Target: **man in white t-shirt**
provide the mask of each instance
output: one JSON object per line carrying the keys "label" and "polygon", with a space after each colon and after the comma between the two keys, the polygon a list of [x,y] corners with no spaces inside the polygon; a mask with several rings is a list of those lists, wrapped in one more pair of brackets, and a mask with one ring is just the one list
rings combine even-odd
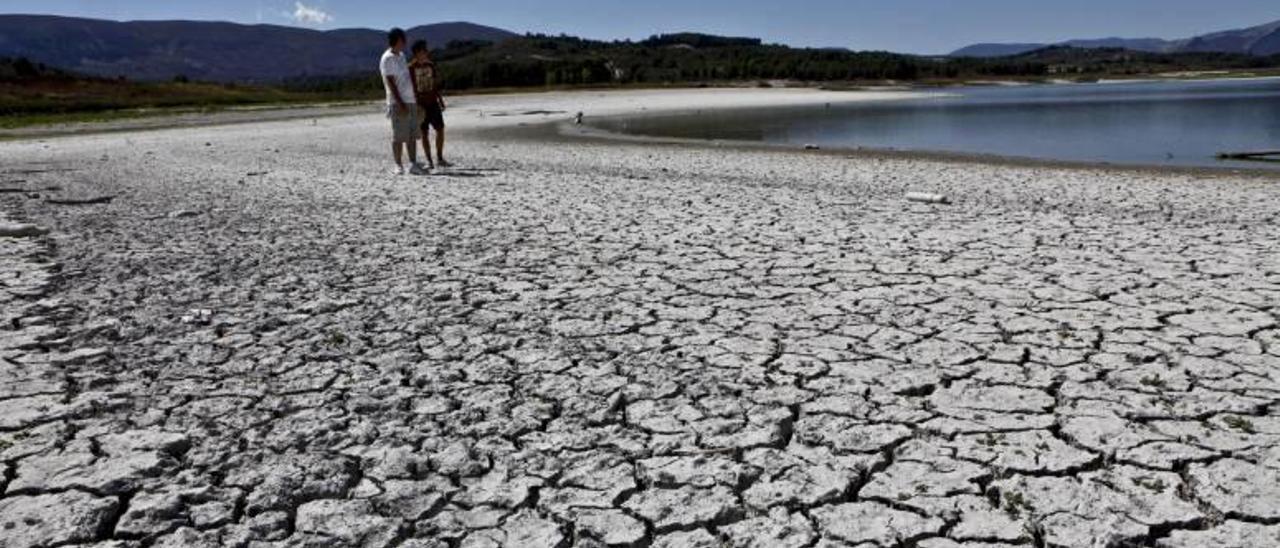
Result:
{"label": "man in white t-shirt", "polygon": [[393,134],[392,143],[393,154],[396,165],[393,174],[404,175],[403,152],[406,147],[411,165],[410,172],[415,175],[422,175],[427,172],[417,160],[416,143],[421,137],[421,122],[412,80],[403,53],[407,43],[406,33],[402,29],[394,28],[388,34],[389,49],[382,55],[380,62],[380,71],[386,93],[387,116],[391,121]]}

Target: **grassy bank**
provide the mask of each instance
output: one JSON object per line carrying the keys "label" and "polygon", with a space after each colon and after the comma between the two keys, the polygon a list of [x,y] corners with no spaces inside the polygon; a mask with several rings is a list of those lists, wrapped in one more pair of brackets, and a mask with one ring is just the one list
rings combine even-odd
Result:
{"label": "grassy bank", "polygon": [[254,105],[275,105],[284,106],[375,99],[377,95],[367,91],[324,92],[287,90],[272,87],[183,82],[148,83],[76,76],[45,67],[28,65],[6,71],[0,65],[0,127],[5,129],[57,123],[99,121],[187,112],[203,112]]}
{"label": "grassy bank", "polygon": [[184,83],[165,83],[161,84],[76,80],[36,82],[0,82],[0,128],[8,129],[38,125],[75,122],[101,121],[189,112],[209,112],[228,108],[261,105],[287,106],[373,99],[369,94],[332,94],[292,92],[271,88]]}

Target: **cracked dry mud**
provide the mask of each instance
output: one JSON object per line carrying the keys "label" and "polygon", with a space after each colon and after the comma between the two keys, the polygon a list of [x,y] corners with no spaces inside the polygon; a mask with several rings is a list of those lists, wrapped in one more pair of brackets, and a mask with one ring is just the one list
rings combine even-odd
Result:
{"label": "cracked dry mud", "polygon": [[[51,228],[50,235],[0,239],[0,546],[640,547],[1269,547],[1280,543],[1280,185],[1253,178],[1075,170],[520,137],[517,129],[466,129],[479,115],[459,100],[454,172],[422,179],[384,177],[384,121],[373,116],[1,144],[0,173],[2,216]],[[907,204],[906,190],[948,192],[953,206]],[[104,197],[111,202],[57,206],[46,199]]]}

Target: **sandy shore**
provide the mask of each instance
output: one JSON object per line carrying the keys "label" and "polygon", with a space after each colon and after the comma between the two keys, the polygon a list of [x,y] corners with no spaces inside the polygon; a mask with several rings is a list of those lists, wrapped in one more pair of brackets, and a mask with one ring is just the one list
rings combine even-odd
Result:
{"label": "sandy shore", "polygon": [[[1202,173],[1164,174],[616,141],[565,134],[549,140],[546,122],[649,111],[897,99],[905,95],[783,90],[711,90],[460,97],[449,112],[455,168],[429,177],[387,176],[386,121],[375,114],[0,143],[0,223],[23,221],[51,229],[47,237],[0,237],[0,546],[675,547],[1273,547],[1280,538],[1280,188],[1264,178]],[[944,192],[952,205],[908,204],[907,191]]]}

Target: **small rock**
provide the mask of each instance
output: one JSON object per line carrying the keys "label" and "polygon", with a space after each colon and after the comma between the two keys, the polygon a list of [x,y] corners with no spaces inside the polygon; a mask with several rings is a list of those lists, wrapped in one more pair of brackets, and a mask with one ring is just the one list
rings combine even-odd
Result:
{"label": "small rock", "polygon": [[785,508],[779,507],[771,511],[768,517],[752,518],[721,528],[722,532],[731,539],[732,545],[747,548],[800,548],[811,546],[816,536],[810,523],[800,514],[789,514]]}
{"label": "small rock", "polygon": [[193,525],[202,529],[207,529],[222,526],[233,522],[235,517],[235,510],[232,505],[222,502],[215,502],[217,501],[192,506],[189,510],[190,518]]}
{"label": "small rock", "polygon": [[65,353],[52,356],[48,359],[52,365],[60,366],[77,365],[93,361],[106,356],[110,353],[108,348],[81,348]]}
{"label": "small rock", "polygon": [[730,521],[740,516],[742,509],[734,493],[726,487],[717,486],[711,489],[698,489],[687,487],[678,490],[658,489],[644,491],[627,501],[626,507],[642,517],[651,521],[659,533],[675,530],[688,530],[696,527],[724,521]]}
{"label": "small rock", "polygon": [[873,543],[881,545],[895,545],[903,540],[936,533],[944,527],[945,523],[940,519],[922,517],[913,513],[896,510],[877,503],[849,503],[840,505],[820,507],[812,512],[814,518],[824,532],[829,536],[852,544]]}
{"label": "small rock", "polygon": [[565,536],[557,523],[539,517],[530,511],[526,510],[518,513],[507,520],[502,529],[505,536],[506,546],[516,546],[532,548],[555,548],[563,545],[565,541]]}
{"label": "small rock", "polygon": [[719,548],[724,545],[713,535],[704,529],[697,529],[687,532],[675,532],[655,538],[652,548]]}
{"label": "small rock", "polygon": [[93,541],[109,528],[119,503],[116,498],[98,498],[79,491],[67,491],[61,493],[33,496],[13,496],[0,501],[0,546],[50,546]]}
{"label": "small rock", "polygon": [[18,223],[0,223],[0,237],[34,237],[43,235],[48,233],[47,229],[32,224]]}
{"label": "small rock", "polygon": [[911,192],[906,195],[906,199],[909,201],[934,204],[949,204],[950,202],[949,198],[945,195],[933,193]]}
{"label": "small rock", "polygon": [[195,211],[187,210],[178,210],[180,211],[175,211],[168,214],[168,217],[172,219],[196,217],[199,213]]}
{"label": "small rock", "polygon": [[302,505],[297,511],[296,530],[301,533],[314,534],[332,538],[347,546],[360,546],[368,548],[383,548],[391,545],[400,535],[398,521],[377,515],[368,501],[362,500],[319,500]]}
{"label": "small rock", "polygon": [[115,530],[119,534],[128,535],[132,538],[161,534],[178,529],[187,519],[183,512],[183,505],[179,495],[172,493],[152,493],[144,492],[132,498],[127,511],[121,516]]}
{"label": "small rock", "polygon": [[185,324],[204,325],[208,325],[211,323],[213,315],[213,311],[208,309],[192,309],[188,314],[181,317],[180,321]]}
{"label": "small rock", "polygon": [[575,517],[574,521],[579,531],[580,536],[597,539],[609,546],[630,546],[639,544],[644,538],[646,533],[644,523],[620,510],[612,509],[587,509],[579,512]]}

